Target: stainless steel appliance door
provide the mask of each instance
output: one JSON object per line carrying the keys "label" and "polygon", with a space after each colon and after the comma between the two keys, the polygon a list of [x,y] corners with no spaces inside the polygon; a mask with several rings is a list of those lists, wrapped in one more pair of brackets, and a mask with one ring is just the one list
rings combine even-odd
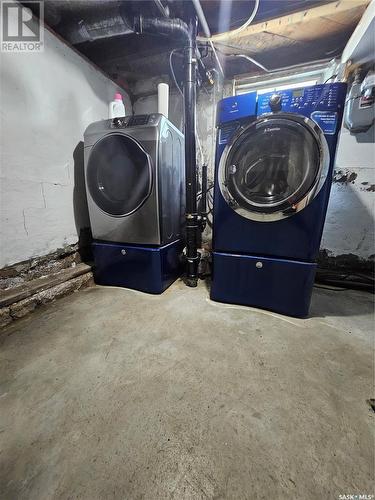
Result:
{"label": "stainless steel appliance door", "polygon": [[141,207],[150,195],[152,187],[152,169],[151,158],[137,141],[129,136],[114,133],[105,136],[94,145],[89,156],[86,175],[87,185],[92,199],[102,211],[112,216],[119,217],[129,216]]}
{"label": "stainless steel appliance door", "polygon": [[239,131],[224,151],[219,167],[219,183],[221,191],[228,204],[240,215],[256,221],[274,221],[293,215],[308,205],[320,190],[327,175],[329,164],[329,152],[325,137],[319,126],[309,119],[298,115],[277,113],[264,116]]}

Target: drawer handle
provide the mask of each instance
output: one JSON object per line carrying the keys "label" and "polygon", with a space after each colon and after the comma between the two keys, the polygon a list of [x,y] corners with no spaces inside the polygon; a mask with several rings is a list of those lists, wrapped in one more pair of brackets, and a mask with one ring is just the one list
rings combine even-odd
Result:
{"label": "drawer handle", "polygon": [[126,254],[126,250],[125,249],[121,249],[121,254],[125,256]]}
{"label": "drawer handle", "polygon": [[256,263],[256,267],[257,269],[261,269],[263,267],[263,263],[259,261],[257,262]]}

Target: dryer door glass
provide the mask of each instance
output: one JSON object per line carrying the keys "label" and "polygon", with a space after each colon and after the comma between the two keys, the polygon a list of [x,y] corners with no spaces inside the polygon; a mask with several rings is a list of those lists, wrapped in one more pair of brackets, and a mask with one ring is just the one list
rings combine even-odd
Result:
{"label": "dryer door glass", "polygon": [[117,134],[112,134],[103,138],[94,145],[89,158],[87,169],[87,182],[89,191],[96,204],[106,213],[116,216],[123,216],[133,213],[143,204],[150,194],[152,181],[151,159],[138,142],[128,136]]}
{"label": "dryer door glass", "polygon": [[301,200],[314,186],[319,176],[321,157],[320,149],[317,139],[309,128],[300,121],[294,121],[289,114],[288,118],[274,117],[260,119],[245,131],[232,146],[225,165],[225,178],[226,188],[237,205],[249,211],[265,213],[270,213],[286,209]]}

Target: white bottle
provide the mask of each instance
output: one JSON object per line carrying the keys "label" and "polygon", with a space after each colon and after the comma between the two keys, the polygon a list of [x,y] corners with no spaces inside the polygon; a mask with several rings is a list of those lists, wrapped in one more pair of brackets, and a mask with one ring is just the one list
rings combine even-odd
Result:
{"label": "white bottle", "polygon": [[120,117],[124,117],[125,115],[125,108],[122,100],[122,96],[120,93],[116,93],[114,97],[114,101],[111,101],[109,105],[109,117],[110,119]]}

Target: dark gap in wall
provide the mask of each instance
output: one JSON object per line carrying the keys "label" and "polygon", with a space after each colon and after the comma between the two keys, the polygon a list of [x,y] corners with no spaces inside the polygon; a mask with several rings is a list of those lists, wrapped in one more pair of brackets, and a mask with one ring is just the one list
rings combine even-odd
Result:
{"label": "dark gap in wall", "polygon": [[73,153],[74,167],[74,183],[73,200],[75,224],[78,236],[78,251],[82,261],[88,263],[92,262],[93,258],[91,247],[92,239],[92,235],[90,226],[86,191],[84,167],[84,144],[81,140],[77,145]]}
{"label": "dark gap in wall", "polygon": [[43,256],[29,259],[0,269],[0,290],[11,288],[18,286],[25,282],[60,271],[79,264],[81,261],[78,244],[73,245],[67,245],[53,252]]}
{"label": "dark gap in wall", "polygon": [[323,269],[335,270],[349,272],[358,272],[367,273],[370,275],[374,275],[374,267],[375,255],[371,255],[368,259],[363,259],[356,255],[351,253],[338,255],[333,255],[325,249],[321,249],[319,253],[318,262],[318,266]]}

